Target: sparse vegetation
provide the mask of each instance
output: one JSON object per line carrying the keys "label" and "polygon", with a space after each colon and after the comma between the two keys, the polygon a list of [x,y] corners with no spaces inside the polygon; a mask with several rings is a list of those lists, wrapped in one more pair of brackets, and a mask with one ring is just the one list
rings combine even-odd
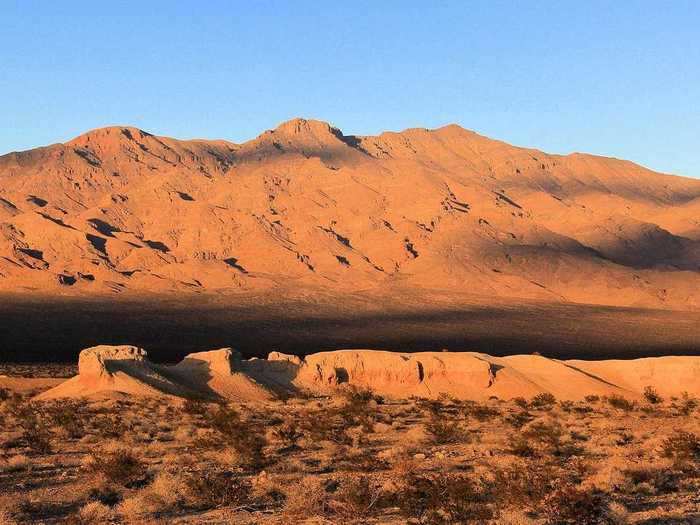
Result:
{"label": "sparse vegetation", "polygon": [[[17,496],[11,505],[0,505],[0,514],[17,523],[40,522],[49,514],[64,522],[82,524],[120,522],[187,521],[187,517],[246,523],[356,522],[413,522],[423,524],[481,523],[522,523],[544,525],[645,523],[642,510],[661,495],[688,508],[700,484],[700,429],[695,419],[685,417],[695,410],[695,400],[688,395],[656,402],[647,399],[637,411],[633,401],[613,396],[597,407],[598,400],[568,401],[541,394],[529,400],[471,402],[449,398],[385,401],[367,390],[348,390],[335,398],[290,398],[264,407],[239,403],[210,404],[195,399],[176,405],[150,399],[81,403],[31,403],[10,394],[0,404],[0,414],[5,421],[0,437],[0,479],[6,487],[23,486],[36,495],[31,483],[52,485],[65,501],[60,505]],[[39,446],[43,438],[50,446]]]}
{"label": "sparse vegetation", "polygon": [[534,409],[550,409],[556,402],[555,396],[547,392],[542,393],[538,394],[531,399],[529,406]]}
{"label": "sparse vegetation", "polygon": [[628,412],[633,411],[635,407],[635,403],[631,401],[622,396],[616,395],[611,395],[607,400],[609,405],[614,408]]}
{"label": "sparse vegetation", "polygon": [[88,465],[88,470],[104,477],[107,482],[125,486],[141,483],[145,480],[144,463],[134,454],[125,448],[117,448],[116,450],[110,451],[103,451],[92,456],[92,460]]}
{"label": "sparse vegetation", "polygon": [[662,444],[663,456],[673,459],[677,466],[685,469],[700,462],[700,439],[696,434],[686,431],[676,431],[674,434],[666,438]]}
{"label": "sparse vegetation", "polygon": [[651,404],[656,405],[664,402],[664,400],[652,386],[646,386],[643,392],[644,398]]}

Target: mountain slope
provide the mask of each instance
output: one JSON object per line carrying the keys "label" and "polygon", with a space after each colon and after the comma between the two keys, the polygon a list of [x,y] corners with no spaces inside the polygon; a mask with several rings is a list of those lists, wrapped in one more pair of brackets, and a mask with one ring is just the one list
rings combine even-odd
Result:
{"label": "mountain slope", "polygon": [[163,292],[253,293],[278,289],[380,290],[432,288],[469,292],[487,301],[492,297],[681,309],[700,309],[700,181],[656,173],[629,162],[580,154],[560,156],[507,145],[453,125],[434,130],[414,129],[371,137],[347,136],[324,122],[296,119],[241,145],[220,141],[183,141],[154,136],[134,128],[116,127],[94,130],[69,142],[0,157],[0,290],[79,294]]}

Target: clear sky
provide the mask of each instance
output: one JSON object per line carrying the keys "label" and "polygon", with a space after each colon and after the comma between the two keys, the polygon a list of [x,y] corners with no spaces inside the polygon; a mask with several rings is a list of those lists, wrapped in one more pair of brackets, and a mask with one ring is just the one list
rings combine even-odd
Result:
{"label": "clear sky", "polygon": [[126,123],[154,133],[182,138],[221,138],[241,142],[294,116],[328,120],[348,134],[369,134],[412,127],[435,127],[454,122],[488,136],[557,153],[580,151],[626,158],[660,171],[700,177],[700,1],[466,1],[253,1],[145,1],[133,2],[0,0],[0,153],[66,140],[91,128]]}

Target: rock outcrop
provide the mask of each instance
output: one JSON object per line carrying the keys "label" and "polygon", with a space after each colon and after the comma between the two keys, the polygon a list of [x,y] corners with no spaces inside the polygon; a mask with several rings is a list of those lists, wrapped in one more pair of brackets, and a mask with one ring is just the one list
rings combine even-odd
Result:
{"label": "rock outcrop", "polygon": [[79,375],[40,395],[41,399],[90,396],[113,393],[141,396],[159,396],[192,397],[211,400],[264,401],[283,395],[305,392],[315,395],[329,395],[347,387],[368,388],[388,398],[428,397],[434,398],[444,394],[463,399],[530,397],[542,392],[550,392],[560,399],[580,399],[588,395],[621,395],[631,398],[640,398],[646,386],[651,386],[664,396],[680,396],[684,392],[700,397],[700,357],[666,357],[619,361],[561,361],[534,355],[499,357],[470,352],[428,352],[408,353],[368,350],[342,350],[316,353],[303,358],[272,352],[267,359],[242,359],[239,353],[229,348],[191,354],[178,364],[170,366],[151,364],[142,349],[126,346],[114,347],[100,346],[84,350],[80,355]]}
{"label": "rock outcrop", "polygon": [[195,395],[194,391],[166,376],[157,365],[149,363],[145,350],[131,346],[112,346],[102,345],[83,350],[79,357],[79,375],[40,395],[40,399],[68,397],[86,397],[111,393],[118,393],[139,396],[153,396],[157,397],[170,396],[185,397]]}

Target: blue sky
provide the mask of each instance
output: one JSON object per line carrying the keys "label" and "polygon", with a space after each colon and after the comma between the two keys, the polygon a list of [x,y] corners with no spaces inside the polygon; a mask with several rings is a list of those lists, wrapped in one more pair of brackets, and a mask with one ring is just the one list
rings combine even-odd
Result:
{"label": "blue sky", "polygon": [[435,2],[390,1],[316,2],[294,1],[106,2],[0,1],[0,153],[66,140],[91,128],[126,123],[159,134],[183,138],[223,138],[240,142],[297,115],[329,121],[348,134],[369,134],[412,127],[435,127],[454,122],[488,136],[557,153],[582,151],[630,159],[660,171],[700,178],[700,1],[533,1]]}

